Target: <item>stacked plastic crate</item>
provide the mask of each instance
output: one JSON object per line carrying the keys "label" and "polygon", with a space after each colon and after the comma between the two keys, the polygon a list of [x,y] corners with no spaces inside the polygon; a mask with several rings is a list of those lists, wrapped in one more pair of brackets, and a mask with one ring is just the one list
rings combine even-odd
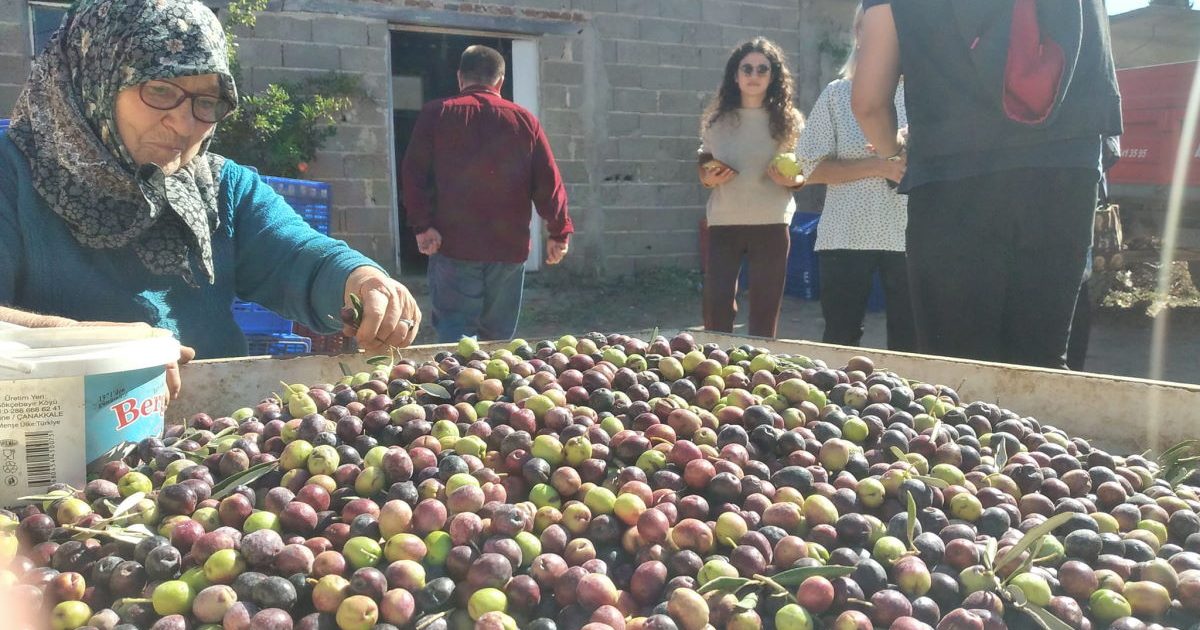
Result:
{"label": "stacked plastic crate", "polygon": [[[329,351],[334,340],[342,346],[341,335],[313,336],[313,332],[257,304],[237,300],[233,306],[234,318],[246,335],[250,355],[282,355]],[[263,182],[272,187],[312,227],[323,234],[329,234],[331,197],[329,184],[276,177],[262,177]]]}
{"label": "stacked plastic crate", "polygon": [[796,212],[790,228],[791,245],[787,263],[785,294],[799,297],[806,300],[814,300],[819,298],[819,260],[815,250],[817,228],[821,214]]}

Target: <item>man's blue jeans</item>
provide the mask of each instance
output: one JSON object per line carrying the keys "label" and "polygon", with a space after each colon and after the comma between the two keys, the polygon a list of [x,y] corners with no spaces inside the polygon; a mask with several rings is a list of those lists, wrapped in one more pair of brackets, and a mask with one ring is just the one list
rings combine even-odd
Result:
{"label": "man's blue jeans", "polygon": [[454,343],[464,336],[477,336],[479,340],[511,340],[515,335],[522,298],[524,277],[524,263],[493,263],[453,259],[440,254],[430,256],[428,267],[429,287],[433,305],[432,319],[439,343]]}

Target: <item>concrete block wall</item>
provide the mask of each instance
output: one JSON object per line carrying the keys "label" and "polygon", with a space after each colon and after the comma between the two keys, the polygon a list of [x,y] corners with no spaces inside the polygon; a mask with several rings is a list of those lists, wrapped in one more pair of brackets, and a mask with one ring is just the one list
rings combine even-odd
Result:
{"label": "concrete block wall", "polygon": [[333,71],[357,74],[366,95],[356,100],[354,107],[340,116],[335,132],[304,177],[330,183],[334,204],[330,227],[334,235],[390,269],[395,261],[392,180],[389,95],[389,32],[386,22],[353,16],[282,11],[287,7],[274,2],[258,16],[254,27],[240,29],[237,36],[245,93],[258,92],[269,84],[315,78]]}

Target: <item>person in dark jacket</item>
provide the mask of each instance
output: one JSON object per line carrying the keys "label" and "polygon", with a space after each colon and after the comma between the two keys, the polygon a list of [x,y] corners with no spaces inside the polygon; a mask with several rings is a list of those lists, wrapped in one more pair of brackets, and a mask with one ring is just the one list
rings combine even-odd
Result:
{"label": "person in dark jacket", "polygon": [[[909,195],[906,241],[919,351],[927,353],[1063,369],[1072,317],[1090,245],[1103,137],[1121,134],[1120,104],[1103,0],[1040,3],[1035,0],[865,0],[862,42],[851,104],[868,140],[881,157],[908,162],[899,190]],[[902,74],[905,82],[908,135],[898,134],[892,97]]]}
{"label": "person in dark jacket", "polygon": [[460,94],[428,103],[418,117],[402,166],[403,199],[421,252],[430,256],[428,273],[433,309],[433,322],[440,342],[454,342],[467,335],[483,340],[511,339],[515,334],[522,297],[525,261],[530,251],[531,201],[548,226],[546,264],[557,264],[565,257],[573,227],[568,213],[566,192],[546,135],[534,114],[500,96],[506,65],[500,53],[483,45],[468,46],[462,55],[458,73]]}

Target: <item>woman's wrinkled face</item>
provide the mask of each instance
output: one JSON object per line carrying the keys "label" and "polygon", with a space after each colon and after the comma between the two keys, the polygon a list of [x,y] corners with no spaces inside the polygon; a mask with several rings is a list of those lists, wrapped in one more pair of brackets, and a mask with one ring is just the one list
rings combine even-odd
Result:
{"label": "woman's wrinkled face", "polygon": [[[175,106],[165,110],[147,105],[147,100],[161,99],[171,88],[155,81],[128,87],[119,93],[116,100],[115,117],[121,139],[136,164],[140,166],[151,163],[158,165],[169,176],[187,164],[197,155],[204,141],[212,131],[216,124],[199,120],[193,112],[195,99],[200,96],[219,98],[221,94],[217,74],[171,78],[166,82],[191,93]],[[202,98],[195,106],[202,112],[204,104],[212,102]]]}
{"label": "woman's wrinkled face", "polygon": [[757,96],[765,94],[773,78],[772,64],[764,54],[757,52],[750,52],[743,57],[738,65],[737,76],[737,84],[743,95]]}

